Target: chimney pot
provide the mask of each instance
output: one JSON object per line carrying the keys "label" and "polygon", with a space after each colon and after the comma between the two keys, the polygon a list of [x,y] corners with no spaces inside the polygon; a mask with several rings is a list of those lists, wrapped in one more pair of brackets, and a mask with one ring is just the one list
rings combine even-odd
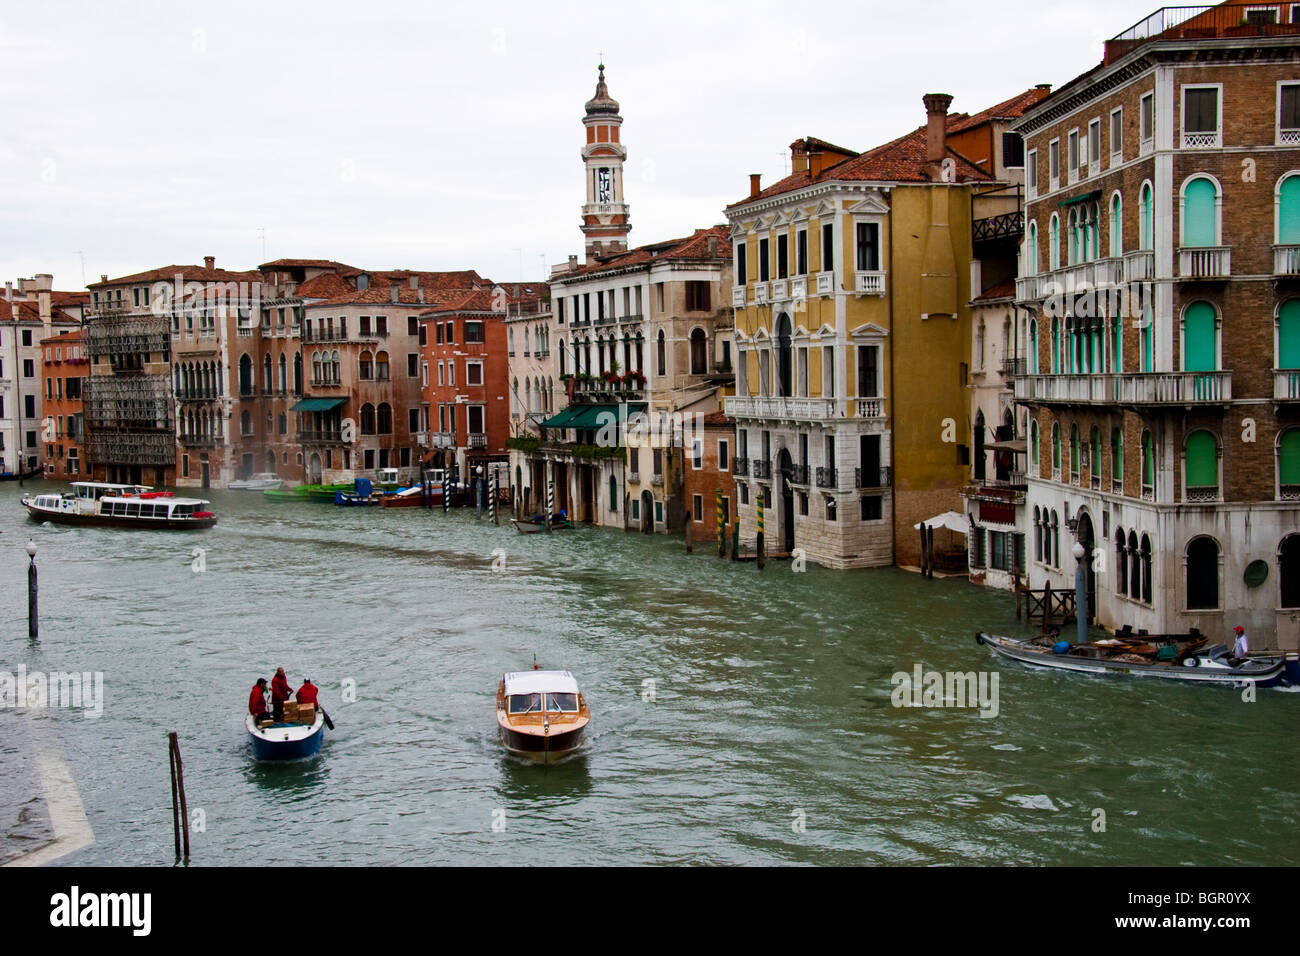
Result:
{"label": "chimney pot", "polygon": [[761,173],[750,173],[750,198],[757,196],[761,190],[760,179],[761,181]]}
{"label": "chimney pot", "polygon": [[927,154],[927,161],[931,163],[940,163],[946,155],[946,119],[948,110],[953,98],[950,94],[932,93],[922,96],[927,113],[927,134],[926,138]]}
{"label": "chimney pot", "polygon": [[101,282],[107,282],[107,274],[101,274]]}
{"label": "chimney pot", "polygon": [[715,234],[708,237],[708,255],[711,257],[717,257],[718,253],[718,238]]}
{"label": "chimney pot", "polygon": [[576,254],[568,256],[568,265],[569,271],[576,271],[577,267],[577,258]]}
{"label": "chimney pot", "polygon": [[395,283],[390,286],[390,299],[392,303],[399,303],[399,286]]}
{"label": "chimney pot", "polygon": [[215,269],[215,256],[205,256],[204,258],[205,268],[209,270]]}

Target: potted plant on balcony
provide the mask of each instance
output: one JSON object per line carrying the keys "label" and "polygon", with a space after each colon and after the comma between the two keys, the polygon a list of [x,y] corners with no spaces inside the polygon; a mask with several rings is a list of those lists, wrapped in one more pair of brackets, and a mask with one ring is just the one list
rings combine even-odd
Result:
{"label": "potted plant on balcony", "polygon": [[630,371],[624,376],[623,380],[625,388],[630,389],[644,389],[646,382],[646,377],[641,371]]}

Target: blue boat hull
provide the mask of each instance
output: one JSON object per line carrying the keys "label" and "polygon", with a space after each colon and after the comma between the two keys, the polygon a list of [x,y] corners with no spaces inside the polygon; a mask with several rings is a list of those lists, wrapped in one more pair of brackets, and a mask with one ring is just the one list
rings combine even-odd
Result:
{"label": "blue boat hull", "polygon": [[[253,728],[251,718],[246,721],[246,727],[253,745],[254,757],[259,761],[284,761],[301,759],[313,756],[319,752],[323,739],[324,724],[322,715],[318,714],[315,722],[310,728],[294,724],[278,724],[263,731]],[[277,736],[283,739],[272,739]]]}

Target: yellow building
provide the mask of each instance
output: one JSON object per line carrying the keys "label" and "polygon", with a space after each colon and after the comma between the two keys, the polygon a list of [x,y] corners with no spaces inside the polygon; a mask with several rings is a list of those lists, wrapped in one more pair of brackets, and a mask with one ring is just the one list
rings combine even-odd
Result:
{"label": "yellow building", "polygon": [[[971,395],[968,382],[971,341],[970,302],[984,287],[1014,274],[1014,253],[1005,256],[1006,242],[981,270],[972,239],[973,215],[1019,210],[1018,198],[1001,190],[1000,172],[1016,159],[1014,146],[993,135],[972,136],[999,123],[998,107],[977,115],[948,115],[949,95],[924,96],[928,123],[893,142],[861,154],[808,137],[792,143],[792,174],[764,190],[752,176],[750,196],[727,209],[735,255],[733,298],[737,355],[736,395],[725,402],[737,425],[736,478],[742,537],[753,545],[758,497],[765,504],[765,545],[770,555],[803,549],[808,559],[835,568],[919,563],[920,542],[915,523],[962,506],[960,491],[970,477]],[[954,149],[956,137],[992,146],[972,160]]]}

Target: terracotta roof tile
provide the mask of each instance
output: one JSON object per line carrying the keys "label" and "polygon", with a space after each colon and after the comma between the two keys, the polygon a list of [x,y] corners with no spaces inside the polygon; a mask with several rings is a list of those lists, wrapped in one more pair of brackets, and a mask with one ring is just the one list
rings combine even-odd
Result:
{"label": "terracotta roof tile", "polygon": [[996,284],[983,292],[972,301],[977,302],[994,300],[1003,298],[1014,297],[1015,293],[1015,284],[1014,279],[1008,279]]}
{"label": "terracotta roof tile", "polygon": [[1032,87],[994,106],[973,115],[962,114],[957,118],[950,116],[946,132],[951,135],[997,119],[1009,120],[1019,118],[1050,95],[1050,87]]}
{"label": "terracotta roof tile", "polygon": [[174,280],[179,274],[183,282],[194,281],[205,282],[260,281],[261,275],[256,270],[244,271],[232,271],[221,269],[209,269],[203,266],[193,265],[170,265],[139,273],[89,284],[87,288],[92,289],[127,283],[137,283]]}
{"label": "terracotta roof tile", "polygon": [[563,281],[608,270],[625,268],[657,260],[680,258],[710,259],[708,247],[710,237],[716,238],[716,258],[730,259],[732,254],[731,244],[727,227],[720,225],[694,231],[690,236],[642,246],[623,252],[598,257],[596,262],[579,266],[575,270],[552,276],[552,281]]}

